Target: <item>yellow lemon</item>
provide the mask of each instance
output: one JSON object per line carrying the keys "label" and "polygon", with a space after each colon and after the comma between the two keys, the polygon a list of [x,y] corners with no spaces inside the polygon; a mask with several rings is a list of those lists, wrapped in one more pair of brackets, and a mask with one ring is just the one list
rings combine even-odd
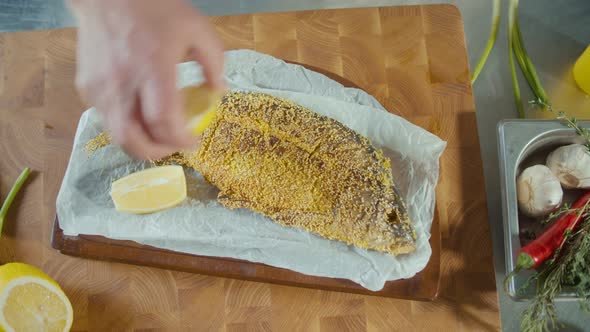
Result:
{"label": "yellow lemon", "polygon": [[56,332],[69,331],[73,321],[73,310],[70,302],[58,284],[38,268],[22,263],[8,263],[0,267],[0,330],[9,332],[28,331],[43,331]]}
{"label": "yellow lemon", "polygon": [[190,86],[184,87],[181,91],[184,97],[185,105],[185,110],[189,119],[188,126],[192,134],[197,136],[202,134],[215,117],[217,104],[220,102],[224,91],[214,90],[205,85],[200,85],[198,86]]}
{"label": "yellow lemon", "polygon": [[587,94],[590,95],[590,46],[588,46],[581,56],[576,62],[574,66],[573,72],[574,78],[579,87]]}
{"label": "yellow lemon", "polygon": [[111,196],[117,211],[139,214],[143,214],[155,212],[175,206],[182,202],[186,198],[187,194],[186,181],[182,166],[171,165],[173,166],[165,166],[155,167],[133,173],[118,180],[112,183],[111,190]]}

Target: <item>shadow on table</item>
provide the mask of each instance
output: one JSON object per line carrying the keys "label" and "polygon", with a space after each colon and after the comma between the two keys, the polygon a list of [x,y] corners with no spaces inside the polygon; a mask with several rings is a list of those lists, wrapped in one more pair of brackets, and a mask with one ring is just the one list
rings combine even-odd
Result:
{"label": "shadow on table", "polygon": [[446,232],[443,227],[442,239],[441,282],[439,297],[432,305],[446,306],[456,314],[457,318],[467,330],[495,331],[500,328],[497,324],[499,311],[494,272],[491,236],[486,206],[485,189],[480,151],[477,141],[477,125],[474,111],[458,113],[456,130],[458,130],[459,141],[455,144],[461,145],[461,152],[452,151],[453,147],[449,147],[447,158],[455,158],[451,164],[458,169],[445,171],[441,169],[441,176],[455,174],[460,174],[461,178],[453,178],[449,181],[461,180],[461,187],[456,190],[458,197],[449,197],[443,201],[448,202],[447,206],[438,206],[442,219],[450,220]]}

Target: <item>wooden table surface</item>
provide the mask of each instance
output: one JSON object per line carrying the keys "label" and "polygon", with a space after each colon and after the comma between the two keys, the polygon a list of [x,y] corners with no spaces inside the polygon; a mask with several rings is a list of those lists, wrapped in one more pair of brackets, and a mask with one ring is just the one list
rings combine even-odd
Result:
{"label": "wooden table surface", "polygon": [[[441,160],[441,178],[437,191],[437,209],[442,237],[440,298],[432,302],[418,302],[249,282],[152,268],[81,259],[62,255],[50,247],[51,228],[55,211],[55,200],[68,160],[78,119],[84,109],[74,89],[76,36],[73,29],[0,34],[0,195],[4,196],[21,169],[28,165],[35,171],[8,215],[0,242],[0,262],[19,261],[39,266],[59,282],[73,303],[75,314],[74,331],[126,330],[215,331],[430,331],[487,331],[500,329],[480,152],[460,14],[454,7],[439,5],[244,15],[211,18],[229,49],[250,48],[288,60],[325,69],[350,80],[376,97],[385,107],[447,140],[448,146]],[[440,57],[428,58],[428,52],[441,47],[451,50]],[[337,31],[339,39],[322,39],[322,31]],[[342,51],[340,55],[329,52],[335,47]]]}

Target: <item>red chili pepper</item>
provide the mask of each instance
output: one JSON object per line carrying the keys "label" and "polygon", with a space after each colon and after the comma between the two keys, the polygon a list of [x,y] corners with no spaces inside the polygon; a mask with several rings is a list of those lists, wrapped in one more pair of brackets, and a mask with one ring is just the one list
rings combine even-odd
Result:
{"label": "red chili pepper", "polygon": [[[504,290],[507,292],[508,281],[523,269],[537,268],[543,262],[553,255],[556,250],[561,247],[566,239],[566,231],[573,231],[578,224],[588,212],[573,211],[564,215],[559,218],[537,238],[520,249],[518,255],[515,269],[507,275],[504,281]],[[586,191],[572,206],[571,209],[576,210],[586,207],[590,202],[590,191]]]}
{"label": "red chili pepper", "polygon": [[[517,258],[517,262],[515,270],[518,271],[525,269],[537,268],[540,264],[553,255],[554,251],[562,246],[566,238],[566,231],[573,231],[586,212],[581,214],[577,211],[573,211],[560,217],[547,229],[537,238],[520,249]],[[590,190],[584,194],[572,205],[571,209],[576,210],[584,207],[590,202]]]}

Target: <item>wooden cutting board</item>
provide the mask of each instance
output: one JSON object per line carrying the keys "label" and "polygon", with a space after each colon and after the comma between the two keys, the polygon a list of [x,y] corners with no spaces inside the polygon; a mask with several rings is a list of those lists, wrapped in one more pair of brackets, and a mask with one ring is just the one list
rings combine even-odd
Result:
{"label": "wooden cutting board", "polygon": [[[436,134],[449,143],[441,159],[441,174],[437,194],[436,217],[432,232],[433,257],[424,271],[412,279],[389,283],[380,295],[425,300],[440,296],[432,302],[418,302],[290,287],[177,272],[183,270],[228,277],[353,292],[364,292],[352,282],[306,276],[268,266],[227,259],[199,257],[151,248],[124,241],[116,241],[87,236],[65,237],[52,224],[55,214],[55,200],[68,160],[79,116],[84,109],[74,89],[76,36],[73,29],[0,34],[0,156],[0,194],[6,193],[13,179],[24,165],[31,166],[36,172],[9,216],[0,243],[0,262],[18,260],[40,266],[60,283],[75,305],[75,330],[122,328],[126,329],[281,330],[297,329],[321,331],[406,329],[487,330],[500,328],[480,154],[462,22],[457,8],[446,5],[347,9],[229,16],[211,18],[228,49],[249,48],[313,68],[349,85],[358,86],[374,96],[389,110]],[[48,239],[53,235],[53,245],[65,253],[94,258],[163,267],[167,270],[64,256],[52,249]]]}
{"label": "wooden cutting board", "polygon": [[[263,264],[228,258],[201,256],[167,250],[140,244],[130,241],[113,240],[100,236],[83,235],[75,236],[65,236],[59,225],[59,220],[57,216],[53,228],[51,243],[54,248],[65,254],[88,258],[97,259],[149,266],[203,274],[304,287],[373,295],[418,300],[432,300],[437,296],[439,284],[440,268],[440,233],[438,225],[438,217],[433,221],[432,234],[430,241],[432,253],[426,268],[410,279],[387,282],[383,289],[376,292],[370,291],[351,281],[343,279],[329,278],[306,275],[285,269],[274,267]],[[301,63],[304,67],[322,73],[348,87],[360,88],[355,84],[337,74],[319,68]],[[292,63],[296,62],[287,60]]]}

